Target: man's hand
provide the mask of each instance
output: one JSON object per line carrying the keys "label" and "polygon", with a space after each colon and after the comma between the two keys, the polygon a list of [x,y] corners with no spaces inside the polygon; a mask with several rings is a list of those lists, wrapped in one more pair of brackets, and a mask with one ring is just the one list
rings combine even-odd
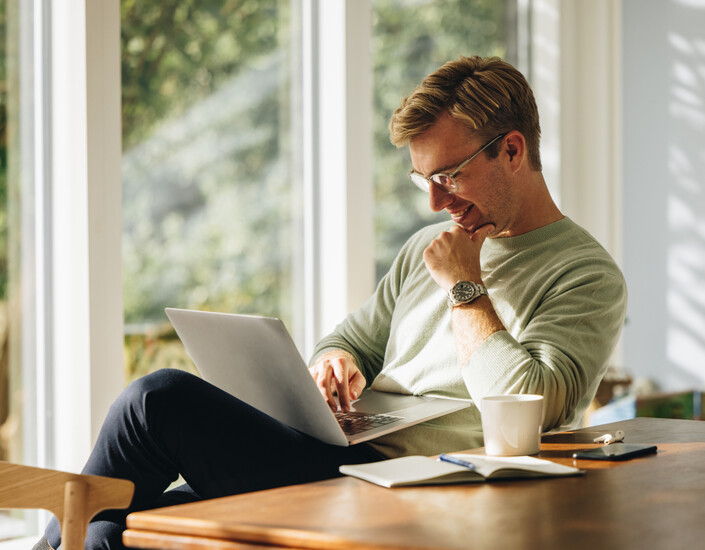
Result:
{"label": "man's hand", "polygon": [[486,224],[471,233],[457,225],[435,238],[425,250],[423,256],[427,268],[433,278],[442,289],[447,292],[459,281],[468,281],[481,282],[480,253],[481,248],[488,234],[494,230],[494,225]]}
{"label": "man's hand", "polygon": [[330,408],[335,412],[339,408],[335,397],[337,393],[341,411],[349,412],[351,402],[359,397],[366,385],[366,381],[351,355],[341,350],[327,353],[321,356],[316,363],[309,368],[310,373]]}

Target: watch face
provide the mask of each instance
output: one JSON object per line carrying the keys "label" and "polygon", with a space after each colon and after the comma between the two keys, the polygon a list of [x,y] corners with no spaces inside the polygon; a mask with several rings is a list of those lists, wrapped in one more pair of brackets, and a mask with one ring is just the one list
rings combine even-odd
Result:
{"label": "watch face", "polygon": [[484,286],[474,282],[464,281],[460,281],[453,286],[449,293],[449,298],[452,305],[458,305],[468,303],[473,301],[482,295],[486,295],[487,292]]}
{"label": "watch face", "polygon": [[474,299],[478,292],[476,285],[464,282],[461,282],[455,286],[452,290],[452,294],[455,301],[461,303],[468,302]]}

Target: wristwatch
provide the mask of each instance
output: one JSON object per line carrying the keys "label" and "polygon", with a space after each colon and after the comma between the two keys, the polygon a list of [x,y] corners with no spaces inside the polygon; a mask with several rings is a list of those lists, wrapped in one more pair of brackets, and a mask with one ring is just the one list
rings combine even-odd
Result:
{"label": "wristwatch", "polygon": [[455,307],[460,305],[469,303],[484,295],[488,295],[487,289],[484,285],[469,281],[459,281],[448,291],[448,297],[451,307]]}

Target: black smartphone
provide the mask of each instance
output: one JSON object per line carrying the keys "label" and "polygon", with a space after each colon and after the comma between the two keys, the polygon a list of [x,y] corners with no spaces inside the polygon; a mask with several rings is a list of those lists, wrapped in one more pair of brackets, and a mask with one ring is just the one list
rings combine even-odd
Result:
{"label": "black smartphone", "polygon": [[595,448],[576,451],[572,458],[615,461],[618,460],[624,460],[657,452],[657,445],[638,444],[614,443]]}

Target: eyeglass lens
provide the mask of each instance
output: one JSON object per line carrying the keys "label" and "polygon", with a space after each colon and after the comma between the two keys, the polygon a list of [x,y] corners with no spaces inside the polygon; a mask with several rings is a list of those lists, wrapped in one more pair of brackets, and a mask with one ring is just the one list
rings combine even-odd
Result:
{"label": "eyeglass lens", "polygon": [[454,191],[456,187],[454,181],[449,175],[445,174],[435,174],[430,178],[436,185],[440,187],[444,190],[448,192]]}
{"label": "eyeglass lens", "polygon": [[449,175],[445,174],[435,174],[428,179],[428,180],[420,174],[412,171],[409,175],[412,180],[422,191],[429,192],[430,190],[430,181],[444,191],[450,193],[454,192],[456,189],[456,185]]}

